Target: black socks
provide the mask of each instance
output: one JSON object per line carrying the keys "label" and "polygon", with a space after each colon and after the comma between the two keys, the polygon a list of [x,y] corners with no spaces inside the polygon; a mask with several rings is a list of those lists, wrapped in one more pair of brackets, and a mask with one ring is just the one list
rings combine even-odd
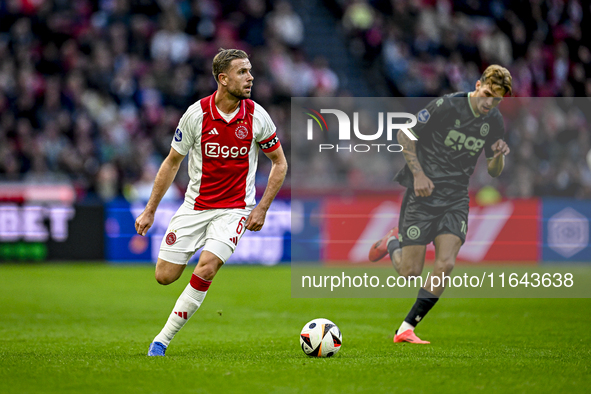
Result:
{"label": "black socks", "polygon": [[392,255],[395,250],[399,248],[400,248],[400,243],[398,239],[396,237],[389,242],[387,244],[387,249],[391,259],[392,259]]}
{"label": "black socks", "polygon": [[[410,325],[415,326],[418,324],[437,302],[439,298],[433,294],[422,288],[421,288],[418,293],[417,299],[404,321],[410,324]],[[388,244],[388,249],[390,249],[390,244]]]}

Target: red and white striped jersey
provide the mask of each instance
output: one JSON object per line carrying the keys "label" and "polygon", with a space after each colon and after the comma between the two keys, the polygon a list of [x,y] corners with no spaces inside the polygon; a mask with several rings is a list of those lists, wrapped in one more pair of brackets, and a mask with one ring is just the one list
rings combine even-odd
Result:
{"label": "red and white striped jersey", "polygon": [[190,180],[185,196],[185,203],[196,210],[202,210],[224,208],[253,208],[255,204],[255,175],[257,167],[259,146],[264,152],[271,152],[281,146],[276,134],[276,128],[270,117],[263,107],[249,99],[241,100],[238,112],[230,121],[225,120],[220,114],[215,105],[215,93],[190,106],[179,121],[171,146],[181,155],[189,155],[189,172]]}

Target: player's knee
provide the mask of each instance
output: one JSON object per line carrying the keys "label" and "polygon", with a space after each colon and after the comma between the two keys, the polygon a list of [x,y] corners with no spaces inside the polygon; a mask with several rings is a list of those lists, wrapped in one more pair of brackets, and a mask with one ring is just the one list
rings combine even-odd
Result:
{"label": "player's knee", "polygon": [[435,269],[440,272],[446,273],[447,274],[451,273],[454,268],[455,264],[455,257],[453,256],[444,256],[444,257],[437,259],[435,263]]}
{"label": "player's knee", "polygon": [[[207,265],[202,268],[199,273],[199,276],[205,280],[213,280],[219,269],[219,266],[217,269],[213,266]],[[219,265],[221,266],[223,263]]]}
{"label": "player's knee", "polygon": [[163,285],[167,285],[172,283],[178,278],[175,278],[165,273],[156,271],[155,276],[156,281],[160,284]]}
{"label": "player's knee", "polygon": [[399,270],[399,275],[404,277],[406,278],[420,276],[422,272],[422,270],[416,267],[410,266],[408,267],[401,267],[400,272]]}
{"label": "player's knee", "polygon": [[224,262],[219,259],[211,259],[206,261],[200,261],[196,270],[198,275],[205,280],[211,280],[214,278],[218,271],[224,263]]}
{"label": "player's knee", "polygon": [[157,266],[155,272],[155,278],[158,283],[162,285],[168,285],[174,282],[179,278],[182,273],[182,269],[180,272],[175,270],[163,269]]}
{"label": "player's knee", "polygon": [[162,285],[167,285],[173,282],[173,281],[168,278],[163,276],[155,275],[155,278],[158,283]]}

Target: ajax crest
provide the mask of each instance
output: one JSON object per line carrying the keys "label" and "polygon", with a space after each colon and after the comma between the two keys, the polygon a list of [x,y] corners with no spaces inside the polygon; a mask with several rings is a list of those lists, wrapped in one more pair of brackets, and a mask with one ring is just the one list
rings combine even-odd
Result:
{"label": "ajax crest", "polygon": [[176,234],[173,232],[169,232],[166,237],[166,241],[167,245],[173,245],[176,241]]}
{"label": "ajax crest", "polygon": [[235,133],[237,137],[241,139],[245,139],[248,135],[248,129],[244,126],[238,126]]}

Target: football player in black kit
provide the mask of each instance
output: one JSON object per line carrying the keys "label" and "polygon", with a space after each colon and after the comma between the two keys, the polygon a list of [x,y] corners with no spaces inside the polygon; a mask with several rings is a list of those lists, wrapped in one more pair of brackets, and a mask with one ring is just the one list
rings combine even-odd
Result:
{"label": "football player in black kit", "polygon": [[399,224],[370,248],[369,261],[377,261],[388,254],[398,274],[407,278],[422,275],[427,244],[433,242],[435,247],[435,261],[433,271],[420,290],[416,301],[394,337],[394,342],[405,342],[421,344],[429,343],[418,338],[414,332],[416,326],[436,303],[445,289],[444,285],[434,286],[432,276],[450,275],[460,248],[465,241],[468,228],[469,197],[468,190],[469,179],[474,171],[478,158],[484,149],[489,173],[493,178],[499,176],[504,168],[504,157],[511,151],[503,139],[504,131],[503,117],[497,107],[505,95],[512,95],[512,77],[506,68],[492,64],[483,73],[472,92],[455,93],[433,100],[417,114],[417,125],[410,130],[418,140],[411,140],[403,131],[398,131],[398,142],[402,145],[406,164],[394,179],[407,188],[402,202]]}

